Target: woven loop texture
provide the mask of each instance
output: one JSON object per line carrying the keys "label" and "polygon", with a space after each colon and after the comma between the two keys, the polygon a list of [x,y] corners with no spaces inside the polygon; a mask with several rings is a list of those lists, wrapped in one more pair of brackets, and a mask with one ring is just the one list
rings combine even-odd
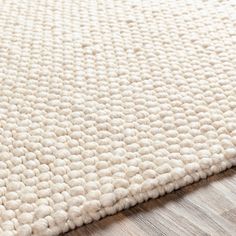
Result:
{"label": "woven loop texture", "polygon": [[101,218],[149,199],[160,196],[212,174],[222,171],[236,164],[236,1],[197,0],[36,0],[0,0],[0,236],[53,236]]}

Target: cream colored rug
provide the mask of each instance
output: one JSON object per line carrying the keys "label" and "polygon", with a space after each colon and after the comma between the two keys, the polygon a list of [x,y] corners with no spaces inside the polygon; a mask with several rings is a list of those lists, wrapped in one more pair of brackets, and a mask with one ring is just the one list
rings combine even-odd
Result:
{"label": "cream colored rug", "polygon": [[0,0],[0,182],[0,236],[55,235],[101,218],[149,199],[157,197],[215,173],[222,171],[236,164],[236,1],[227,1],[142,0]]}

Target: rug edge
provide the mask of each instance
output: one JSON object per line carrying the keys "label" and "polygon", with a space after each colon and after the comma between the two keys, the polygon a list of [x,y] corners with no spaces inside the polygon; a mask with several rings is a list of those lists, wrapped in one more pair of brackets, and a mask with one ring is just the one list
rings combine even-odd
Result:
{"label": "rug edge", "polygon": [[[127,205],[123,207],[119,207],[120,201],[116,202],[112,207],[100,208],[96,213],[89,214],[89,217],[87,218],[83,215],[86,220],[82,220],[82,217],[78,217],[81,218],[77,220],[77,223],[72,222],[72,220],[68,220],[66,225],[63,226],[64,230],[59,229],[59,233],[57,227],[53,228],[56,232],[51,235],[56,236],[61,235],[87,224],[100,220],[108,216],[115,215],[117,213],[145,202],[152,199],[156,199],[170,193],[200,181],[214,175],[216,175],[227,170],[236,166],[236,157],[227,160],[226,158],[221,162],[218,167],[218,171],[213,172],[209,168],[204,170],[197,171],[194,173],[189,173],[183,177],[177,180],[171,182],[164,186],[163,185],[164,192],[159,192],[160,186],[139,194],[140,200],[137,200],[134,196],[130,196],[122,199],[121,200],[126,202]],[[182,179],[182,183],[172,189],[168,188],[172,183],[172,185],[176,184],[181,181]],[[185,177],[190,177],[188,182],[183,181]],[[207,175],[204,177],[200,177],[201,174]],[[111,208],[113,210],[111,213]]]}

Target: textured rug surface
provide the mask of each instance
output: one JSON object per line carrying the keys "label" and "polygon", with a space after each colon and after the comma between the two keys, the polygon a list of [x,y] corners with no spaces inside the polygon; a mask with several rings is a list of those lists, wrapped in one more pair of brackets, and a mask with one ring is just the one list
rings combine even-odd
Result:
{"label": "textured rug surface", "polygon": [[236,164],[236,1],[184,1],[144,0],[0,0],[0,183],[0,236],[56,235],[149,199],[160,196],[212,174],[220,172]]}

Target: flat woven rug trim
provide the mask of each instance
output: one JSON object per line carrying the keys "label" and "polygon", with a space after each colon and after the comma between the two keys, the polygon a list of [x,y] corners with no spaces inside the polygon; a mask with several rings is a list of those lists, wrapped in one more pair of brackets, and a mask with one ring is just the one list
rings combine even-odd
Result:
{"label": "flat woven rug trim", "polygon": [[163,0],[0,0],[0,236],[27,236],[31,235],[52,236],[115,213],[151,198],[156,198],[179,188],[236,165],[236,1]]}

